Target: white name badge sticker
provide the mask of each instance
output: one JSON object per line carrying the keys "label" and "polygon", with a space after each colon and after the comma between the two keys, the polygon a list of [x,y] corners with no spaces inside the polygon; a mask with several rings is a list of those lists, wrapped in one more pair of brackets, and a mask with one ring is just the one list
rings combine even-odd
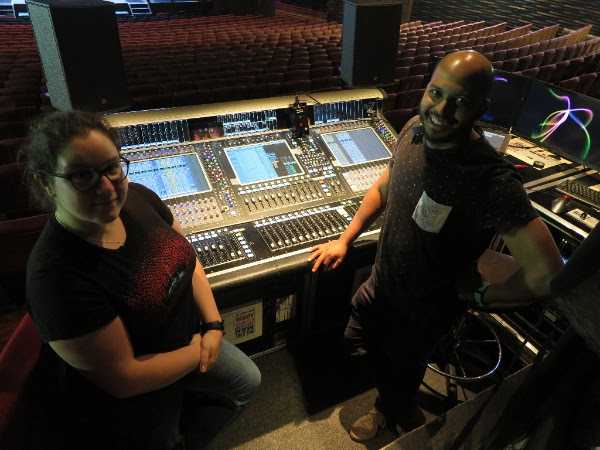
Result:
{"label": "white name badge sticker", "polygon": [[453,207],[439,203],[429,197],[427,193],[424,190],[416,206],[412,216],[413,219],[422,230],[432,233],[438,233],[443,227]]}

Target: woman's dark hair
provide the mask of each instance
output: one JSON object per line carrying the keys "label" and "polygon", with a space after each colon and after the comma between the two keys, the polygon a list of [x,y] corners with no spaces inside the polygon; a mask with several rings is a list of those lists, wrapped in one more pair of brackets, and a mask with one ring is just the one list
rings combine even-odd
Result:
{"label": "woman's dark hair", "polygon": [[80,111],[70,111],[68,112],[53,112],[36,121],[30,128],[26,144],[20,150],[18,160],[24,167],[24,180],[29,189],[32,200],[44,209],[48,210],[54,207],[53,201],[48,195],[45,188],[49,183],[48,173],[55,173],[58,157],[62,151],[66,148],[73,138],[85,136],[90,130],[97,130],[110,138],[117,148],[119,148],[117,137],[108,127],[99,115]]}

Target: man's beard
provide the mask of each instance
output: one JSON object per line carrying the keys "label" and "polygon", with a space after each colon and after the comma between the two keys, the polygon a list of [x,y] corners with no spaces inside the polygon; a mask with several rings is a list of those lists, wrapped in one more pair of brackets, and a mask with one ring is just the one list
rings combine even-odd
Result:
{"label": "man's beard", "polygon": [[464,142],[469,138],[473,124],[466,124],[458,128],[453,128],[447,131],[449,132],[435,133],[429,133],[428,128],[429,123],[427,116],[429,114],[419,111],[419,115],[422,123],[426,142],[433,144],[455,144]]}

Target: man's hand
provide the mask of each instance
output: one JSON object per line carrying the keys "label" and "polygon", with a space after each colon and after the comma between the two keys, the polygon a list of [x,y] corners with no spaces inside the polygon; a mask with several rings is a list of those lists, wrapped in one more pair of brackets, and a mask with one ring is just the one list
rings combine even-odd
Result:
{"label": "man's hand", "polygon": [[322,264],[327,269],[336,269],[343,262],[348,250],[348,246],[344,241],[337,239],[339,240],[329,241],[326,243],[315,246],[311,248],[311,254],[308,259],[308,261],[314,261],[312,268],[312,272],[316,272]]}
{"label": "man's hand", "polygon": [[200,344],[200,356],[199,371],[203,373],[207,372],[213,365],[216,361],[218,357],[223,336],[223,333],[219,330],[209,330],[202,336]]}

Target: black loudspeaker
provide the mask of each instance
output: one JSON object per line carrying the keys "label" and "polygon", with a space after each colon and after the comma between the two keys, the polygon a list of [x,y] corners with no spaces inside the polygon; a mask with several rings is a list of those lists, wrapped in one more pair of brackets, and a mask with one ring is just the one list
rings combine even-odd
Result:
{"label": "black loudspeaker", "polygon": [[393,81],[395,61],[397,52],[402,11],[402,0],[345,0],[344,5],[341,66],[340,70],[342,79],[348,86],[365,86],[389,83]]}
{"label": "black loudspeaker", "polygon": [[113,4],[99,0],[28,0],[27,3],[35,37],[41,59],[51,102],[55,108],[65,111],[75,109],[90,111],[108,111],[125,109],[129,104],[118,29]]}

